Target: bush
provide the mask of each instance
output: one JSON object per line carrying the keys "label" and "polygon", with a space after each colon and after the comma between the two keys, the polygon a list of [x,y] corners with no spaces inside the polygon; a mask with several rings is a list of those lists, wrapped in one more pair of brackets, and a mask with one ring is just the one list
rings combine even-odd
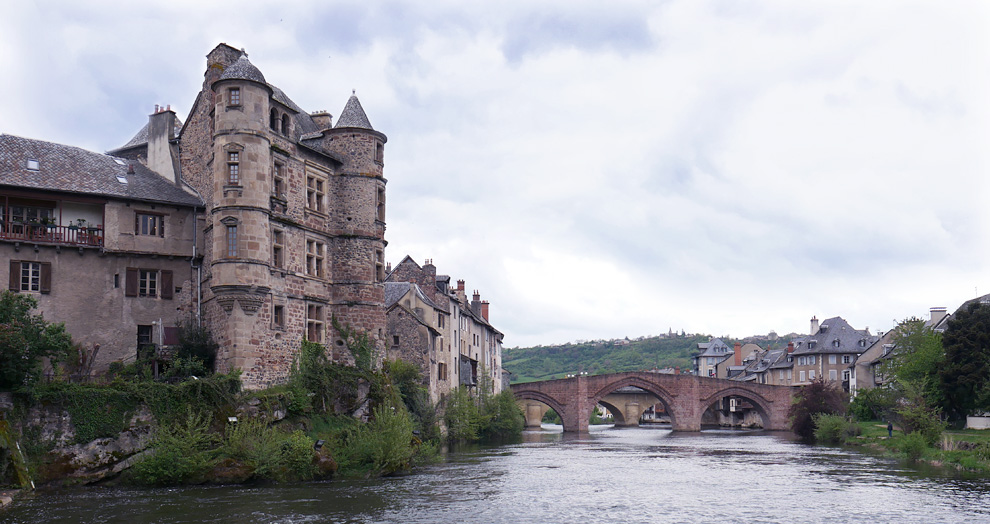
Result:
{"label": "bush", "polygon": [[460,441],[475,441],[478,437],[479,415],[477,405],[466,388],[460,387],[451,391],[445,399],[446,403],[444,420],[447,426],[448,439],[453,442]]}
{"label": "bush", "polygon": [[507,390],[493,396],[487,396],[482,407],[478,432],[482,439],[491,441],[508,439],[516,437],[522,432],[525,423],[524,416],[511,391]]}
{"label": "bush", "polygon": [[923,456],[928,446],[924,436],[920,433],[915,432],[902,436],[898,444],[898,447],[900,451],[906,454],[909,459],[913,460],[917,460]]}
{"label": "bush", "polygon": [[180,366],[172,376],[182,376],[210,374],[214,371],[216,355],[220,345],[214,340],[209,328],[199,325],[196,321],[189,319],[178,326],[178,347],[175,354],[176,363],[184,364],[184,368]]}
{"label": "bush", "polygon": [[317,472],[314,463],[315,453],[312,440],[300,431],[289,433],[267,425],[263,420],[243,418],[236,423],[228,425],[223,444],[220,451],[223,457],[232,459],[246,466],[250,470],[253,477],[277,481],[298,480],[308,480],[314,477]]}
{"label": "bush", "polygon": [[905,396],[902,400],[901,407],[896,410],[900,425],[906,433],[912,434],[917,433],[922,436],[927,446],[931,447],[940,441],[942,434],[946,427],[945,423],[941,420],[941,415],[938,409],[929,407],[924,396],[917,387],[905,387]]}
{"label": "bush", "polygon": [[841,444],[849,437],[854,435],[858,430],[858,427],[848,421],[844,416],[821,413],[817,413],[812,416],[815,426],[814,433],[815,441],[824,444]]}
{"label": "bush", "polygon": [[202,481],[215,462],[215,446],[218,438],[209,431],[209,417],[189,410],[184,423],[173,425],[159,425],[153,442],[150,455],[135,465],[134,470],[135,477],[142,483],[153,485],[171,485],[197,483]]}
{"label": "bush", "polygon": [[406,470],[410,467],[414,452],[412,431],[413,425],[410,416],[401,406],[396,408],[386,403],[374,408],[372,414],[373,420],[365,425],[356,426],[345,432],[337,450],[337,457],[342,471],[354,473],[371,470],[379,474],[387,475]]}

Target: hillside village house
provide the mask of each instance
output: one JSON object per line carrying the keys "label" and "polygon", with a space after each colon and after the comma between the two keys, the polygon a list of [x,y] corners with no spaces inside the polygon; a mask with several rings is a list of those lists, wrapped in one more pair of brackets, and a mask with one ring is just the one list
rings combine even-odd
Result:
{"label": "hillside village house", "polygon": [[383,176],[385,135],[373,128],[356,96],[349,97],[335,125],[327,112],[306,113],[259,71],[242,51],[221,43],[207,55],[203,86],[183,124],[169,107],[158,108],[131,141],[106,155],[62,145],[8,135],[0,136],[0,250],[10,262],[2,265],[11,290],[36,295],[46,319],[65,322],[72,336],[95,360],[94,372],[105,369],[113,361],[133,361],[139,344],[165,342],[167,328],[186,318],[199,318],[219,341],[218,371],[241,369],[245,387],[256,388],[285,380],[303,338],[326,344],[336,362],[354,361],[332,321],[370,335],[380,349],[385,346],[385,180]]}
{"label": "hillside village house", "polygon": [[706,343],[699,343],[698,346],[699,353],[693,357],[693,362],[694,374],[699,376],[716,377],[717,365],[730,358],[732,354],[728,345],[718,338],[714,338]]}
{"label": "hillside village house", "polygon": [[473,388],[490,384],[491,392],[498,393],[508,386],[508,376],[502,367],[502,334],[489,323],[489,302],[481,300],[480,293],[474,292],[471,301],[467,299],[464,280],[458,280],[455,288],[449,287],[450,276],[437,274],[435,265],[429,259],[422,267],[407,255],[395,268],[389,268],[386,280],[386,305],[388,317],[388,354],[390,358],[399,358],[417,364],[434,401],[461,385]]}

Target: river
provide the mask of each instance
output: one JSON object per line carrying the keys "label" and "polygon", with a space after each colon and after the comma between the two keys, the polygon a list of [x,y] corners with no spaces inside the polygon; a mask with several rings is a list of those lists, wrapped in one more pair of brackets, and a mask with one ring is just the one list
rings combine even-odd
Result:
{"label": "river", "polygon": [[990,480],[916,467],[846,449],[801,445],[785,434],[731,431],[673,433],[666,429],[593,427],[587,435],[562,435],[559,426],[545,426],[542,431],[527,431],[519,444],[452,452],[445,462],[420,469],[414,474],[397,478],[319,482],[273,486],[212,486],[159,489],[87,487],[48,492],[18,502],[0,517],[0,522],[19,523],[315,523],[568,523],[591,522],[644,523],[878,523],[990,523]]}

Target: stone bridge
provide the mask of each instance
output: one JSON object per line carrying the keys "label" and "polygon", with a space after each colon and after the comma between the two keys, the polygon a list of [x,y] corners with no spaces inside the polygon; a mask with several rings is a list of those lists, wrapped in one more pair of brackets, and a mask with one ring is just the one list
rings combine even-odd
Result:
{"label": "stone bridge", "polygon": [[[619,388],[636,387],[649,393],[663,404],[671,420],[672,428],[679,431],[697,431],[701,429],[703,415],[711,408],[729,404],[729,399],[743,399],[761,418],[763,428],[770,430],[790,430],[787,413],[792,401],[793,388],[786,386],[773,386],[690,375],[643,372],[628,372],[593,376],[581,375],[572,378],[517,384],[511,385],[511,390],[526,415],[528,425],[537,425],[547,407],[552,408],[561,416],[564,432],[587,432],[591,410]],[[609,406],[605,404],[614,415],[618,412],[627,426],[639,419],[628,420],[634,416],[629,407],[614,409]],[[643,411],[650,405],[642,405]]]}

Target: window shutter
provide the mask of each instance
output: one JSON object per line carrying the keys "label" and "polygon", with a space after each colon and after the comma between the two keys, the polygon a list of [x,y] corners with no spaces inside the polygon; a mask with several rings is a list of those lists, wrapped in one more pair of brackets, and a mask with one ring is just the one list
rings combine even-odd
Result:
{"label": "window shutter", "polygon": [[161,270],[161,284],[160,295],[162,299],[172,299],[174,290],[173,283],[173,272],[170,270]]}
{"label": "window shutter", "polygon": [[125,285],[125,296],[133,297],[137,296],[138,280],[138,268],[126,268]]}
{"label": "window shutter", "polygon": [[9,264],[10,269],[9,278],[9,290],[11,291],[18,292],[20,289],[20,277],[21,265],[19,261],[11,260]]}
{"label": "window shutter", "polygon": [[40,278],[40,292],[43,294],[49,294],[51,291],[51,263],[44,262],[40,264],[41,271]]}
{"label": "window shutter", "polygon": [[160,235],[163,239],[165,236],[165,229],[166,217],[164,214],[160,219],[159,224],[159,229]]}
{"label": "window shutter", "polygon": [[139,215],[136,211],[135,214],[135,225],[134,234],[139,236],[140,232],[140,222]]}

